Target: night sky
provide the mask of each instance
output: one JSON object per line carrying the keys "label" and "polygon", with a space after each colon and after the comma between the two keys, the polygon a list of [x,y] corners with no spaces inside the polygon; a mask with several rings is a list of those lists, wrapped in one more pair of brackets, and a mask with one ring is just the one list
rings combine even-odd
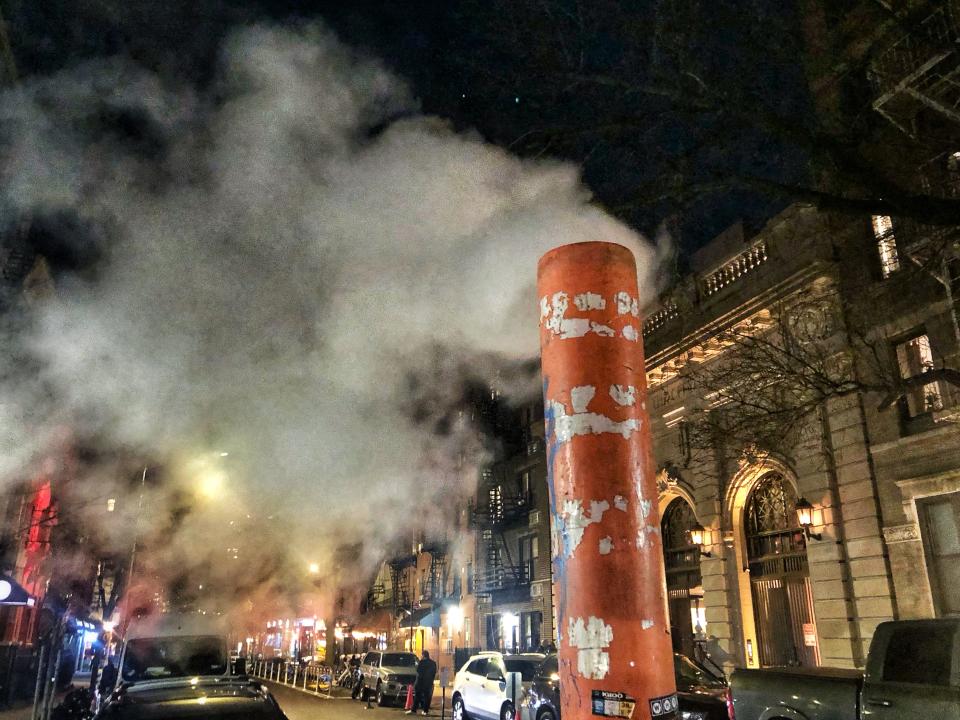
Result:
{"label": "night sky", "polygon": [[[756,227],[788,201],[724,185],[722,179],[737,169],[776,179],[802,177],[804,157],[779,139],[738,125],[715,113],[686,113],[658,97],[570,81],[557,63],[574,56],[579,71],[645,83],[654,66],[687,82],[705,83],[737,102],[765,104],[779,113],[800,117],[807,111],[795,18],[783,0],[653,0],[631,3],[561,0],[544,3],[520,0],[410,0],[402,3],[383,0],[353,0],[349,2],[270,0],[177,0],[126,2],[115,0],[1,0],[21,77],[50,73],[94,57],[122,54],[170,79],[205,84],[215,80],[218,45],[233,27],[260,21],[294,24],[322,19],[346,42],[379,57],[411,84],[425,111],[449,118],[459,129],[475,129],[489,140],[527,157],[561,157],[583,164],[585,180],[602,204],[637,229],[651,235],[664,220],[686,255],[739,218]],[[682,172],[680,198],[647,199],[651,192]],[[713,183],[716,190],[685,193],[687,186]],[[540,8],[548,4],[558,13],[545,19]],[[55,236],[62,220],[46,221]],[[625,125],[613,131],[596,131],[610,125]]]}

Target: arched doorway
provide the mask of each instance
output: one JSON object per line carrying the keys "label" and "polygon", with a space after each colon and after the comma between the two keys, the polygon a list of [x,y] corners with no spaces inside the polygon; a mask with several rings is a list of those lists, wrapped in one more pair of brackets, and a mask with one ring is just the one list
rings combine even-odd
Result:
{"label": "arched doorway", "polygon": [[768,472],[756,482],[745,503],[743,522],[759,663],[763,666],[818,666],[819,661],[812,596],[807,559],[805,535],[797,520],[796,511],[797,494],[792,484],[778,472]]}
{"label": "arched doorway", "polygon": [[699,548],[691,543],[690,530],[697,522],[693,509],[684,497],[676,497],[671,500],[662,514],[661,527],[666,574],[669,614],[674,650],[694,657],[694,641],[698,632],[702,633],[702,583]]}

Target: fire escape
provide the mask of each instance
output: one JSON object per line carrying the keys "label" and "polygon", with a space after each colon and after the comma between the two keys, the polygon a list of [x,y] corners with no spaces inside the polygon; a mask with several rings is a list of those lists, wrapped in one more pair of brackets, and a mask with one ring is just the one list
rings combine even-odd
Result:
{"label": "fire escape", "polygon": [[[899,129],[914,138],[922,134],[920,116],[922,112],[960,124],[960,0],[940,0],[924,4],[926,11],[918,10],[903,21],[910,29],[892,38],[872,62],[869,73],[874,92],[873,108]],[[929,225],[911,217],[895,217],[891,233],[896,253],[910,258],[914,264],[927,270],[943,287],[950,306],[954,333],[960,344],[960,323],[957,318],[960,306],[960,233],[957,227],[948,225]],[[941,147],[936,154],[917,169],[917,189],[934,197],[960,200],[960,147]]]}
{"label": "fire escape", "polygon": [[403,611],[412,609],[412,601],[408,578],[408,569],[416,566],[416,556],[412,554],[398,554],[388,561],[393,591],[393,609],[395,615]]}
{"label": "fire escape", "polygon": [[422,585],[420,600],[422,605],[436,604],[444,598],[445,594],[447,575],[447,542],[442,540],[434,540],[426,543],[420,548],[421,552],[429,553],[431,560],[429,570],[429,576],[426,583]]}
{"label": "fire escape", "polygon": [[370,611],[384,607],[387,603],[386,589],[383,583],[374,583],[367,592],[364,607],[364,612]]}
{"label": "fire escape", "polygon": [[484,563],[476,578],[476,593],[480,601],[487,603],[493,602],[496,593],[528,586],[531,580],[528,569],[513,557],[513,551],[505,536],[505,531],[527,524],[532,507],[529,489],[520,488],[517,482],[508,482],[491,469],[483,470],[476,506],[471,509],[471,522],[479,529],[480,556]]}
{"label": "fire escape", "polygon": [[924,106],[960,124],[960,26],[960,0],[940,0],[928,3],[929,13],[917,19],[909,30],[894,38],[873,62],[869,74],[875,90],[874,108],[903,131],[913,135],[913,119]]}

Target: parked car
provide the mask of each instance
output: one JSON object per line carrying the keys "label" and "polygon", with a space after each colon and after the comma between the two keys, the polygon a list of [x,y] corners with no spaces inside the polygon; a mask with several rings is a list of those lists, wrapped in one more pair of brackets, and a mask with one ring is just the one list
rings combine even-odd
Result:
{"label": "parked car", "polygon": [[275,699],[262,684],[234,674],[227,647],[227,635],[222,621],[193,615],[164,614],[137,621],[127,629],[121,654],[117,685],[95,716],[100,720],[177,720],[181,718],[206,718],[214,720],[287,720]]}
{"label": "parked car", "polygon": [[546,656],[539,653],[507,655],[497,652],[484,652],[477,655],[471,656],[455,676],[451,699],[453,720],[516,720],[516,710],[512,698],[508,696],[507,673],[521,673],[522,692],[528,690]]}
{"label": "parked car", "polygon": [[[713,674],[700,664],[681,654],[674,654],[674,667],[681,720],[733,720],[732,707],[728,685],[724,679]],[[540,667],[522,704],[521,720],[560,720],[559,676],[557,655],[551,654]]]}
{"label": "parked car", "polygon": [[866,661],[866,672],[826,668],[781,668],[736,670],[731,681],[737,720],[924,720],[960,720],[960,618],[945,619],[882,622],[875,630]]}
{"label": "parked car", "polygon": [[156,683],[182,682],[194,677],[233,677],[227,646],[227,634],[222,622],[192,615],[167,614],[136,621],[127,630],[121,652],[117,684],[129,687],[144,688]]}
{"label": "parked car", "polygon": [[178,720],[182,718],[202,718],[210,720],[288,720],[275,699],[262,684],[242,678],[208,678],[197,681],[155,684],[150,687],[133,692],[133,688],[122,686],[116,691],[111,699],[96,715],[96,720]]}
{"label": "parked car", "polygon": [[416,680],[418,658],[414,653],[401,651],[367,652],[361,661],[360,672],[360,689],[353,694],[365,700],[371,693],[375,695],[377,704],[381,706],[396,702],[405,702],[408,686],[414,684]]}

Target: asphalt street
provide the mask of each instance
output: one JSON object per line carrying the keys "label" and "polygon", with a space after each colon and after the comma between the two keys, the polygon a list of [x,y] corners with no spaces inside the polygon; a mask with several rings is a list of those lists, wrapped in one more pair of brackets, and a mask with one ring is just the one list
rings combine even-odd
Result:
{"label": "asphalt street", "polygon": [[[374,702],[368,710],[364,703],[341,697],[325,698],[271,682],[265,682],[277,699],[284,712],[290,720],[401,720],[405,717],[403,709],[399,707],[377,707]],[[431,709],[430,716],[436,720],[441,720],[440,691],[437,690]],[[449,689],[447,695],[447,706],[443,717],[450,720]]]}

